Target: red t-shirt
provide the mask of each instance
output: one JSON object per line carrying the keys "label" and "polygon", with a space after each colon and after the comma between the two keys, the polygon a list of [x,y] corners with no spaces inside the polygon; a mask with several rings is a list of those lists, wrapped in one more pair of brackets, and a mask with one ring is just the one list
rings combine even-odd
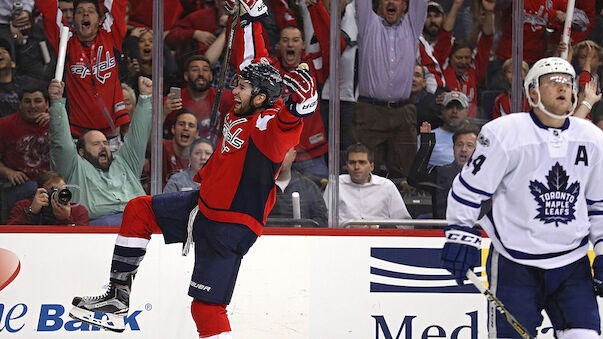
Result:
{"label": "red t-shirt", "polygon": [[190,164],[190,160],[181,158],[176,155],[173,148],[173,141],[169,140],[163,139],[163,164],[162,168],[163,182],[163,186],[164,188],[170,176],[183,170],[188,168]]}
{"label": "red t-shirt", "polygon": [[[141,26],[152,30],[153,16],[153,1],[145,0],[130,0],[131,5],[130,18],[128,24],[136,26]],[[182,12],[183,8],[179,0],[164,0],[163,10],[164,14],[164,30],[169,30],[176,21]]]}
{"label": "red t-shirt", "polygon": [[[196,42],[193,39],[193,33],[197,30],[213,33],[218,29],[218,21],[216,17],[217,9],[216,7],[210,7],[208,8],[201,8],[187,15],[183,18],[174,23],[174,24],[165,38],[165,42],[171,49],[176,49],[182,45]],[[199,48],[199,53],[205,53],[208,46],[198,42]]]}
{"label": "red t-shirt", "polygon": [[3,163],[8,167],[12,169],[24,172],[30,179],[35,180],[44,172],[49,171],[49,145],[48,126],[41,126],[37,124],[31,124],[22,119],[20,112],[18,112],[0,119],[0,156]]}

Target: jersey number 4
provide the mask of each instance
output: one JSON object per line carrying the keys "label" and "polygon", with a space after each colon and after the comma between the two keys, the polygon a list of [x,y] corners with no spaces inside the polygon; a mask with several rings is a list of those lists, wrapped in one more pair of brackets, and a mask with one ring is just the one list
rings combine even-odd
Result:
{"label": "jersey number 4", "polygon": [[469,166],[473,165],[474,168],[472,172],[474,175],[480,170],[482,165],[486,159],[487,158],[483,155],[480,155],[472,161],[471,157],[467,164]]}

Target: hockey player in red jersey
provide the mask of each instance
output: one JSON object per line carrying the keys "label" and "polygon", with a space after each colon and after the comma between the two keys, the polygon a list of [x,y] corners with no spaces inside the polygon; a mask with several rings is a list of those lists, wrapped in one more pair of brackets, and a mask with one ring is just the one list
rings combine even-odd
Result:
{"label": "hockey player in red jersey", "polygon": [[[187,191],[135,198],[126,206],[120,231],[116,241],[110,275],[110,286],[105,294],[95,297],[75,297],[70,317],[118,332],[125,330],[124,317],[128,312],[130,290],[133,278],[144,255],[152,232],[162,232],[166,243],[184,242],[183,254],[187,253],[191,243],[195,243],[195,263],[188,294],[193,297],[191,312],[201,338],[226,339],[232,336],[225,308],[231,299],[241,259],[258,237],[275,202],[275,181],[286,152],[298,143],[303,124],[302,118],[311,115],[316,109],[318,98],[315,82],[308,70],[302,66],[284,75],[267,63],[252,63],[244,62],[245,66],[236,81],[233,91],[235,105],[225,117],[224,134],[212,156],[194,178],[200,185],[200,191]],[[243,5],[249,13],[257,13],[258,7],[263,6],[260,0],[251,0]],[[280,98],[285,87],[292,93],[285,101]],[[94,312],[105,313],[103,320],[94,319]]]}
{"label": "hockey player in red jersey", "polygon": [[[321,1],[311,1],[308,8],[316,38],[320,47],[319,51],[306,54],[302,31],[293,25],[282,28],[276,57],[270,58],[263,37],[263,28],[261,23],[256,22],[251,25],[245,26],[243,30],[239,30],[235,36],[236,52],[241,53],[252,59],[269,58],[270,63],[284,74],[294,70],[301,62],[309,65],[311,73],[320,85],[324,84],[329,75],[329,63],[330,47],[329,25],[330,17]],[[297,154],[294,165],[303,173],[312,176],[318,180],[328,176],[328,169],[322,156],[328,152],[328,141],[322,117],[318,114],[304,119],[304,127],[299,143],[296,147]],[[341,40],[341,50],[345,50],[345,43]],[[285,88],[285,96],[290,94]],[[233,0],[227,0],[226,3],[233,3]]]}
{"label": "hockey player in red jersey", "polygon": [[[74,28],[70,35],[67,46],[65,79],[71,131],[73,135],[78,136],[85,130],[98,130],[109,136],[117,135],[118,131],[116,128],[130,121],[124,102],[122,90],[118,77],[118,58],[120,58],[122,41],[126,32],[125,16],[127,0],[106,0],[102,3],[108,12],[102,13],[98,0],[74,0]],[[36,0],[36,6],[43,15],[44,26],[49,42],[58,54],[60,31],[66,22],[62,21],[62,13],[55,0]]]}

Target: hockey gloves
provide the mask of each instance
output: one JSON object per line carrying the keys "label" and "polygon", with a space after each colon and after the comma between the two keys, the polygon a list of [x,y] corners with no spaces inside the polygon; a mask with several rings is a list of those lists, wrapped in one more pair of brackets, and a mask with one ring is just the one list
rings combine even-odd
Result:
{"label": "hockey gloves", "polygon": [[599,255],[595,257],[595,258],[592,265],[594,275],[593,278],[593,283],[595,291],[596,296],[603,296],[603,255]]}
{"label": "hockey gloves", "polygon": [[306,64],[301,64],[296,69],[283,76],[283,82],[291,94],[285,101],[284,103],[290,113],[301,118],[309,116],[316,110],[318,103],[318,96],[315,81],[308,69]]}
{"label": "hockey gloves", "polygon": [[237,1],[239,1],[241,6],[240,21],[241,27],[244,27],[250,23],[250,22],[257,21],[264,16],[265,16],[269,13],[267,13],[268,7],[264,4],[263,0],[225,0],[224,6],[228,13],[234,14],[236,6]]}
{"label": "hockey gloves", "polygon": [[446,243],[443,248],[441,257],[442,267],[451,272],[458,284],[462,286],[468,270],[481,264],[480,254],[481,250],[481,236],[480,232],[472,228],[452,225],[445,228]]}

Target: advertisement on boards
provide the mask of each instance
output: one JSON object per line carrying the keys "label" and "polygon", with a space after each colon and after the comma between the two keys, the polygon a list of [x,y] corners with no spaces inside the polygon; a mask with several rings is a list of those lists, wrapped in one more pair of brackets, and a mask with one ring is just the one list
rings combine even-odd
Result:
{"label": "advertisement on boards", "polygon": [[[403,236],[356,236],[298,235],[265,235],[260,237],[243,260],[233,299],[227,308],[234,338],[260,339],[371,339],[434,338],[467,339],[486,338],[487,300],[468,282],[460,288],[448,273],[439,266],[440,251],[444,241],[443,237]],[[0,238],[0,338],[196,338],[196,330],[190,314],[191,299],[187,294],[194,257],[181,255],[181,244],[165,245],[161,235],[154,235],[133,284],[125,333],[114,333],[75,321],[68,316],[72,298],[77,295],[99,295],[106,283],[116,234],[57,234],[3,233]],[[554,338],[549,322],[547,318],[539,331],[539,338]],[[481,262],[485,264],[489,242],[485,238]],[[482,275],[483,267],[475,269],[478,275]]]}

